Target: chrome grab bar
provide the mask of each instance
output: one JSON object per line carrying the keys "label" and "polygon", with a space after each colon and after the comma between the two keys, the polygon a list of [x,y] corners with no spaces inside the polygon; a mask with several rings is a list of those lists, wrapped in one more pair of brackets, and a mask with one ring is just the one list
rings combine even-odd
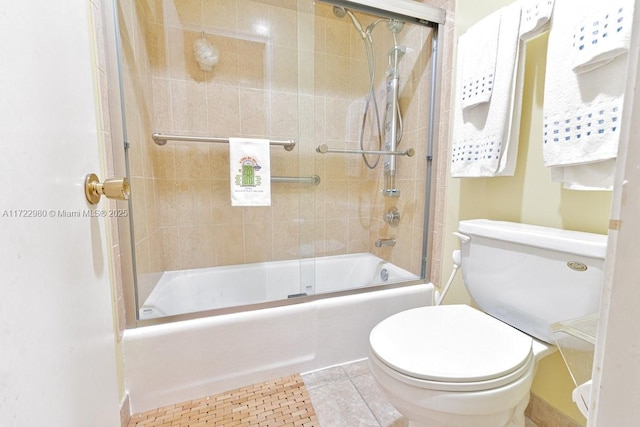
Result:
{"label": "chrome grab bar", "polygon": [[309,177],[299,177],[277,176],[271,176],[271,182],[290,183],[295,183],[306,184],[319,185],[321,180],[318,175],[314,175]]}
{"label": "chrome grab bar", "polygon": [[357,154],[389,155],[394,156],[406,156],[411,157],[415,155],[415,150],[412,148],[402,151],[395,151],[373,150],[340,149],[330,148],[325,144],[320,144],[316,149],[317,152],[321,154],[332,153]]}
{"label": "chrome grab bar", "polygon": [[[215,137],[205,137],[181,135],[171,135],[167,134],[153,133],[152,138],[157,145],[164,146],[169,140],[180,141],[201,142],[222,143],[229,143],[229,138]],[[279,146],[283,146],[286,151],[292,151],[297,143],[292,140],[269,140],[270,145]]]}

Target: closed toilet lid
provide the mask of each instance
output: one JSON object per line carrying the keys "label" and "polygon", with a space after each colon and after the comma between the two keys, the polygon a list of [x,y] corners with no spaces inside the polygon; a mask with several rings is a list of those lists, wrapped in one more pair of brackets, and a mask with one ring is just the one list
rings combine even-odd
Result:
{"label": "closed toilet lid", "polygon": [[532,351],[532,341],[531,337],[508,325],[484,313],[466,305],[439,306],[423,307],[402,312],[385,319],[374,328],[370,335],[371,350],[384,363],[394,370],[414,378],[441,382],[464,383],[485,381],[503,377],[530,363]]}

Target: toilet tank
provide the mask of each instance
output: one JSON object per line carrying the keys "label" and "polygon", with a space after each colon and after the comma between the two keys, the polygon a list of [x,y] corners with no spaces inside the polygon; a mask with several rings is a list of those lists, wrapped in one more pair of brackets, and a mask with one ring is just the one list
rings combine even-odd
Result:
{"label": "toilet tank", "polygon": [[483,311],[528,334],[549,343],[553,343],[550,325],[556,322],[581,317],[598,312],[604,277],[604,264],[607,236],[598,234],[564,230],[546,227],[482,219],[460,221],[459,228],[461,235],[461,266],[464,283],[473,300]]}

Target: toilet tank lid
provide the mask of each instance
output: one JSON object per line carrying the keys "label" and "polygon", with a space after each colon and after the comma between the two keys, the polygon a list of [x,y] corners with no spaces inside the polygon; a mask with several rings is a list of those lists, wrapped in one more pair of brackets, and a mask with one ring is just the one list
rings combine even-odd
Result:
{"label": "toilet tank lid", "polygon": [[563,252],[581,255],[594,258],[604,259],[606,253],[607,235],[585,232],[560,229],[534,225],[484,219],[460,220],[459,225],[459,232],[471,237],[478,236]]}

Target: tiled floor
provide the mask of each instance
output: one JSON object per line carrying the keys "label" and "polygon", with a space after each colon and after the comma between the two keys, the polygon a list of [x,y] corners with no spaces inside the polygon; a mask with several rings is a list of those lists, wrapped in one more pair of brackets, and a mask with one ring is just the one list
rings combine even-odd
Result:
{"label": "tiled floor", "polygon": [[387,400],[378,387],[369,371],[366,359],[348,364],[329,368],[305,374],[302,377],[319,420],[322,427],[364,426],[383,427],[407,427],[407,422]]}
{"label": "tiled floor", "polygon": [[[375,382],[368,368],[367,360],[363,360],[348,364],[329,368],[309,373],[303,374],[302,377],[321,426],[326,427],[344,427],[348,426],[369,427],[406,427],[408,422],[388,401]],[[532,422],[528,420],[525,427],[538,427]]]}
{"label": "tiled floor", "polygon": [[[233,427],[266,426],[341,427],[407,427],[408,421],[393,408],[375,382],[369,370],[366,359],[300,375],[297,374],[277,380],[261,383],[212,396],[172,405],[132,416],[128,427],[189,427],[210,426]],[[525,427],[537,427],[530,420]]]}

